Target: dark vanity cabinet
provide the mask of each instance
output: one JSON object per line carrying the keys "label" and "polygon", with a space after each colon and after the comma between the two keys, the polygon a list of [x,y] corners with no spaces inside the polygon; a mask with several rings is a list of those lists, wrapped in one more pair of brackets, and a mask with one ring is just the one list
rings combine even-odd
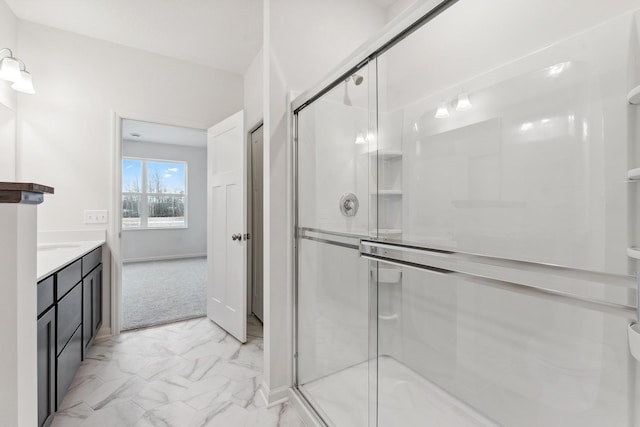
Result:
{"label": "dark vanity cabinet", "polygon": [[99,249],[90,253],[83,258],[83,279],[82,283],[83,291],[83,315],[82,328],[83,358],[86,351],[91,343],[102,323],[102,277],[101,250]]}
{"label": "dark vanity cabinet", "polygon": [[38,427],[47,426],[51,423],[55,411],[62,402],[86,353],[102,322],[102,248],[100,247],[64,267],[37,284],[38,306]]}
{"label": "dark vanity cabinet", "polygon": [[[54,293],[53,276],[39,283],[37,288],[38,292],[37,349],[37,369],[38,391],[38,427],[48,426],[52,422],[56,404],[55,399],[56,394],[55,389],[56,380],[55,376],[56,354],[56,308],[53,304],[54,300],[53,291]],[[45,296],[50,299],[48,305],[43,302]]]}

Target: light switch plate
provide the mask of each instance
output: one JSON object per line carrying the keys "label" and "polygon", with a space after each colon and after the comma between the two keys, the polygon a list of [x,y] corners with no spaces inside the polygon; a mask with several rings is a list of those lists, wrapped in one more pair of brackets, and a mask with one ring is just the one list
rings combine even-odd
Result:
{"label": "light switch plate", "polygon": [[104,224],[108,223],[108,210],[84,210],[84,224]]}

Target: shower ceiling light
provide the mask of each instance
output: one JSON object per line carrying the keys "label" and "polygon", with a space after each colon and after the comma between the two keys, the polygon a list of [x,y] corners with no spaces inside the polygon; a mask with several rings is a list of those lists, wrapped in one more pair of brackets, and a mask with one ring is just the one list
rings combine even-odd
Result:
{"label": "shower ceiling light", "polygon": [[441,101],[438,105],[437,112],[436,110],[435,118],[446,118],[450,116],[447,106],[445,101]]}
{"label": "shower ceiling light", "polygon": [[458,101],[456,107],[456,111],[460,112],[470,110],[472,107],[472,105],[469,98],[467,93],[465,92],[461,92],[458,97]]}
{"label": "shower ceiling light", "polygon": [[0,79],[6,80],[13,83],[11,88],[18,91],[31,94],[35,93],[32,82],[31,75],[27,70],[23,61],[13,56],[13,52],[8,48],[0,48],[0,53],[7,51],[8,55],[0,60]]}

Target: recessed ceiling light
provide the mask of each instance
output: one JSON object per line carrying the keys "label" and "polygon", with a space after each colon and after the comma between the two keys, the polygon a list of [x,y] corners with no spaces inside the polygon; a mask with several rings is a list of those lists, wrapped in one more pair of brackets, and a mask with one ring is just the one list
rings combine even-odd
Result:
{"label": "recessed ceiling light", "polygon": [[130,136],[135,137],[139,137],[142,135],[138,133],[130,133]]}

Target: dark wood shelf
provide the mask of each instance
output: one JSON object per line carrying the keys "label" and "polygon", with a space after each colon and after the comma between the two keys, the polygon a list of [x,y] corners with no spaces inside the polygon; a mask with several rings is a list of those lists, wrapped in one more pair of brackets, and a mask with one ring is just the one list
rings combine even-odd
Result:
{"label": "dark wood shelf", "polygon": [[13,203],[36,204],[42,203],[44,193],[53,194],[55,188],[39,184],[31,183],[7,182],[0,182],[0,203]]}
{"label": "dark wood shelf", "polygon": [[54,194],[54,188],[52,187],[34,183],[6,182],[0,182],[0,191],[25,191],[43,193]]}

